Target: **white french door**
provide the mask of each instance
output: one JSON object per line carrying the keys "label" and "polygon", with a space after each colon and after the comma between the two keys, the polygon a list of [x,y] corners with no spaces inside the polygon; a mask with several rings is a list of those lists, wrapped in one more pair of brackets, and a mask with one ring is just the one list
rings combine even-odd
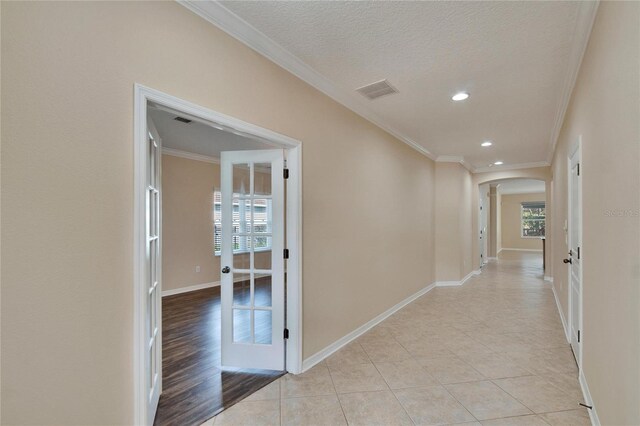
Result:
{"label": "white french door", "polygon": [[145,304],[146,321],[145,334],[146,349],[145,358],[145,365],[147,385],[147,424],[152,425],[154,420],[162,388],[161,339],[161,253],[161,241],[160,236],[161,222],[161,180],[160,176],[161,140],[149,117],[148,122],[148,132],[146,192],[146,253],[145,262],[147,289]]}
{"label": "white french door", "polygon": [[280,370],[285,369],[285,345],[284,334],[285,322],[284,243],[285,239],[284,206],[284,151],[279,149],[272,150],[232,151],[221,153],[222,232],[221,257],[222,365],[228,367]]}
{"label": "white french door", "polygon": [[582,277],[581,228],[582,224],[581,211],[580,152],[580,146],[579,144],[569,158],[569,169],[570,173],[568,181],[569,210],[568,231],[569,258],[564,261],[568,263],[569,269],[569,293],[570,319],[570,342],[577,362],[580,367],[581,363],[581,356],[582,338],[581,334],[582,324]]}

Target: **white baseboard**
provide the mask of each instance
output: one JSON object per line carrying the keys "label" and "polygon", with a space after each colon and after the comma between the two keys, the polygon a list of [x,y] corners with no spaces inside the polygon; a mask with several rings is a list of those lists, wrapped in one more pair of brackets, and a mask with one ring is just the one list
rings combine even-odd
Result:
{"label": "white baseboard", "polygon": [[365,333],[386,319],[393,314],[420,297],[424,295],[434,288],[436,284],[433,283],[420,290],[371,320],[336,341],[303,361],[302,372],[305,372],[329,356]]}
{"label": "white baseboard", "polygon": [[[586,376],[584,375],[584,371],[581,367],[579,374],[579,381],[583,395],[584,403],[592,407],[591,409],[587,409],[590,417],[591,424],[594,426],[601,426],[589,389],[587,383]],[[570,343],[570,336],[566,321],[557,295],[555,287],[553,284],[553,277],[545,277],[545,279],[550,278],[552,284],[552,288],[558,311],[560,315],[567,342]]]}
{"label": "white baseboard", "polygon": [[579,383],[580,383],[584,399],[584,403],[592,407],[591,409],[587,409],[590,417],[591,423],[594,426],[601,426],[601,424],[597,414],[597,412],[592,399],[583,370],[581,368],[579,376]]}
{"label": "white baseboard", "polygon": [[540,253],[544,250],[540,249],[530,249],[512,248],[504,248],[499,251],[515,251],[534,252],[540,252]]}
{"label": "white baseboard", "polygon": [[556,286],[552,284],[552,289],[556,303],[557,308],[560,315],[567,342],[570,342],[570,336],[566,320],[565,319],[557,293],[555,287]]}
{"label": "white baseboard", "polygon": [[459,281],[438,281],[434,284],[438,287],[459,286],[463,285],[465,282],[473,276],[481,273],[481,270],[475,270],[471,272],[461,280]]}
{"label": "white baseboard", "polygon": [[461,285],[461,281],[437,281],[435,284],[436,287],[444,287],[455,286],[459,286]]}
{"label": "white baseboard", "polygon": [[213,287],[220,286],[220,282],[219,281],[213,282],[198,284],[190,286],[174,289],[162,291],[162,297],[185,293],[204,289]]}

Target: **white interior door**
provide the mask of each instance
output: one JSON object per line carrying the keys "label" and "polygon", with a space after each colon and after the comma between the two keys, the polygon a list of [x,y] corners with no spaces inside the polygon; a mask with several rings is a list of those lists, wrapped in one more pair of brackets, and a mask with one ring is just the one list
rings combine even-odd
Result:
{"label": "white interior door", "polygon": [[570,335],[571,345],[578,365],[581,365],[581,342],[582,338],[581,334],[582,324],[582,277],[581,230],[582,222],[581,212],[580,151],[579,144],[569,159],[570,167],[570,175],[568,180],[569,208],[568,233],[568,245],[570,250],[568,260],[569,271],[570,311]]}
{"label": "white interior door", "polygon": [[[479,202],[479,240],[480,262],[480,266],[482,267],[486,261],[487,256],[486,247],[486,243],[487,239],[486,234],[486,209],[487,207],[484,202],[484,196],[480,193]],[[479,190],[482,192],[482,189]]]}
{"label": "white interior door", "polygon": [[151,120],[148,118],[148,131],[146,205],[146,269],[147,293],[145,305],[146,320],[145,335],[147,344],[145,358],[145,365],[148,394],[147,421],[149,425],[153,424],[154,419],[162,389],[161,336],[161,243],[160,235],[161,222],[161,175],[160,170],[161,140]]}
{"label": "white interior door", "polygon": [[285,327],[284,254],[285,229],[284,222],[284,150],[233,151],[221,153],[222,232],[221,259],[222,365],[227,367],[284,370],[285,354],[284,331]]}

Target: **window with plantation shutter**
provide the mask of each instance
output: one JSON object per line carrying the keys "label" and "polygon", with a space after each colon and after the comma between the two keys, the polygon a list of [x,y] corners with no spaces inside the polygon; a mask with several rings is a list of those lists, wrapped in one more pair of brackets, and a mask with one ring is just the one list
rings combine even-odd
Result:
{"label": "window with plantation shutter", "polygon": [[[253,230],[248,229],[250,226],[251,200],[234,201],[233,208],[233,219],[232,224],[234,233],[270,233],[272,220],[271,215],[271,199],[255,199],[253,207]],[[214,191],[214,207],[213,211],[214,231],[214,255],[220,255],[221,245],[221,191]],[[262,237],[255,237],[255,243],[254,252],[271,250],[271,238],[266,236]],[[249,252],[249,247],[246,246],[247,242],[247,238],[239,237],[233,237],[233,250],[234,254]],[[240,219],[245,217],[245,221]]]}
{"label": "window with plantation shutter", "polygon": [[541,202],[521,202],[521,238],[537,238],[545,236],[545,202]]}

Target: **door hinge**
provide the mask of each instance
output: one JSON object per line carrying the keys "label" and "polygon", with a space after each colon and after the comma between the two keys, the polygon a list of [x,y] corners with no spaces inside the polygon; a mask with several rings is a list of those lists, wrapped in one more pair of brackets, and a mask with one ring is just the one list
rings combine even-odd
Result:
{"label": "door hinge", "polygon": [[580,176],[580,163],[577,163],[577,176]]}
{"label": "door hinge", "polygon": [[578,333],[577,338],[579,344],[581,340],[581,332],[582,331],[578,330]]}
{"label": "door hinge", "polygon": [[288,168],[284,168],[283,171],[283,177],[284,179],[288,179],[289,177],[289,170]]}
{"label": "door hinge", "polygon": [[289,249],[284,249],[283,252],[283,257],[284,259],[288,259],[289,257]]}
{"label": "door hinge", "polygon": [[577,247],[577,259],[580,259],[580,247]]}
{"label": "door hinge", "polygon": [[289,337],[289,331],[286,327],[284,330],[283,337],[284,335],[284,339],[288,339]]}

